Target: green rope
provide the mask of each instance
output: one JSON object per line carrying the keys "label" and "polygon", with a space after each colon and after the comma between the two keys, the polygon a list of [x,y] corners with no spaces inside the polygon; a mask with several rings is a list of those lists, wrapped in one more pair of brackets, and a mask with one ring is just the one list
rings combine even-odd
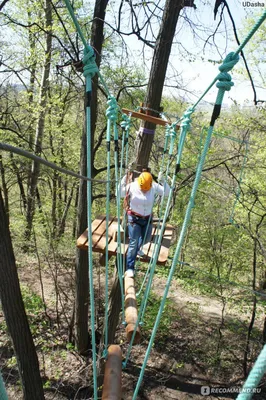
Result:
{"label": "green rope", "polygon": [[237,400],[250,400],[253,396],[261,380],[266,372],[266,346],[265,344],[253,367],[249,374],[249,375],[242,389],[242,392],[237,396]]}
{"label": "green rope", "polygon": [[[161,246],[161,242],[163,238],[163,234],[160,241],[160,235],[157,235],[156,232],[159,232],[159,228],[164,232],[166,221],[164,225],[162,222],[163,218],[163,214],[164,204],[166,197],[162,196],[160,203],[159,214],[159,219],[156,227],[155,235],[155,241],[152,256],[140,289],[136,295],[139,296],[143,289],[145,283],[150,273],[153,264],[157,265],[156,264],[158,259]],[[169,172],[170,165],[173,155],[174,149],[174,145],[176,138],[176,128],[174,124],[166,128],[166,136],[165,141],[169,147],[168,152],[168,160],[165,174],[167,179]],[[148,297],[145,296],[145,302],[142,311],[140,324],[143,323],[142,319],[144,316],[147,306],[148,301]],[[164,158],[160,168],[160,173],[163,172],[164,166]],[[169,211],[164,210],[164,214],[166,214],[168,219]],[[158,250],[158,255],[156,258],[157,248]],[[152,285],[149,282],[148,285]],[[170,142],[168,141],[170,137]]]}
{"label": "green rope", "polygon": [[31,159],[52,169],[73,177],[86,181],[92,181],[95,183],[106,183],[106,180],[102,180],[92,179],[61,167],[38,156],[20,148],[4,143],[0,142],[0,149],[6,151],[20,155],[27,158]]}
{"label": "green rope", "polygon": [[[84,36],[77,19],[74,12],[73,8],[69,1],[70,0],[64,0],[69,13],[75,26],[75,27],[87,53],[94,54],[94,52],[93,48],[89,46]],[[94,67],[106,92],[109,97],[110,95],[110,93],[108,88],[97,66],[95,60],[94,62],[93,69]]]}
{"label": "green rope", "polygon": [[[91,330],[93,365],[94,398],[96,400],[97,398],[97,375],[96,354],[95,321],[95,309],[94,296],[93,273],[93,267],[92,244],[92,210],[92,184],[90,180],[87,184],[87,207],[88,229],[88,254],[89,280],[91,324]],[[86,79],[86,95],[87,99],[86,112],[86,120],[87,142],[87,174],[88,178],[91,178],[91,169],[92,167],[91,162],[92,158],[91,135],[91,112],[90,103],[92,87],[92,78],[95,72],[95,69],[93,63],[93,57],[91,56],[91,52],[88,52],[85,46],[84,53],[84,75]]]}
{"label": "green rope", "polygon": [[[107,118],[107,127],[106,138],[107,160],[107,173],[106,196],[106,250],[109,242],[108,230],[109,224],[110,202],[110,176],[111,174],[110,170],[111,164],[111,138],[112,120],[109,114],[109,110],[108,107],[106,112]],[[107,359],[108,353],[108,315],[109,293],[108,289],[109,275],[109,264],[108,251],[105,251],[105,320],[104,325],[105,323],[104,333],[105,331],[104,346],[103,357]]]}
{"label": "green rope", "polygon": [[[202,153],[199,161],[194,182],[191,193],[184,220],[170,270],[164,293],[156,319],[144,359],[140,374],[132,400],[136,400],[138,393],[144,374],[144,373],[148,360],[159,325],[172,279],[177,265],[190,220],[198,187],[200,182],[202,170],[208,151],[211,140],[215,122],[219,115],[221,106],[225,91],[229,91],[233,85],[231,81],[231,77],[228,73],[239,60],[239,56],[231,52],[225,59],[223,63],[219,68],[220,72],[219,77],[219,82],[215,85],[219,88],[216,100],[208,131]],[[168,203],[169,205],[169,198]]]}
{"label": "green rope", "polygon": [[[122,121],[120,125],[121,125],[123,134],[122,139],[121,159],[120,170],[120,179],[122,179],[123,169],[127,169],[128,164],[129,152],[129,146],[128,142],[129,136],[129,130],[130,132],[132,122],[131,121],[131,115],[127,116],[127,115],[123,113],[122,116]],[[122,225],[124,228],[123,249],[127,248],[126,247],[126,234],[127,214],[125,209],[122,215]],[[123,254],[123,268],[122,266],[123,272],[125,271],[126,257],[126,253],[124,249]],[[118,185],[117,185],[116,189],[117,193],[119,192]],[[123,322],[122,322],[125,326],[126,322],[123,317]],[[125,150],[127,154],[123,157]],[[123,159],[125,160],[124,166],[123,163]],[[121,236],[120,239],[121,241]]]}
{"label": "green rope", "polygon": [[[114,146],[115,175],[117,186],[119,181],[120,183],[119,176],[119,159],[118,136],[118,131],[116,122],[118,118],[118,107],[116,99],[112,95],[107,102],[109,106],[106,114],[112,125],[113,132]],[[121,243],[120,217],[120,191],[116,189],[117,197],[117,201],[116,206],[117,210],[118,236],[117,242],[118,242],[116,261],[118,276],[120,285],[122,304],[122,315],[123,321],[125,318],[125,310],[123,298],[124,298],[123,275],[122,266]]]}
{"label": "green rope", "polygon": [[182,118],[180,135],[179,139],[178,148],[178,150],[177,167],[179,170],[181,162],[181,157],[183,150],[184,145],[187,133],[190,129],[191,119],[191,114],[195,111],[191,108],[187,108],[189,109],[185,111]]}
{"label": "green rope", "polygon": [[[242,51],[242,50],[247,43],[259,28],[266,18],[266,10],[264,13],[254,26],[242,43],[236,51],[236,52],[232,54],[237,55]],[[192,109],[194,110],[201,101],[209,91],[219,78],[218,75],[217,75],[205,91],[200,97],[197,101],[193,106]]]}
{"label": "green rope", "polygon": [[8,400],[8,398],[4,383],[1,372],[0,375],[0,400]]}
{"label": "green rope", "polygon": [[[154,248],[153,255],[145,276],[142,287],[143,287],[144,283],[149,275],[148,281],[146,285],[145,290],[139,310],[138,317],[136,323],[127,352],[125,360],[122,365],[124,369],[126,367],[133,344],[137,328],[144,313],[144,309],[146,306],[148,297],[150,292],[153,279],[161,245],[163,237],[164,229],[165,228],[171,205],[171,203],[175,186],[176,178],[176,172],[173,176],[172,181],[170,188],[170,192],[167,201],[166,209],[161,227],[160,234]],[[177,172],[177,167],[176,170]]]}
{"label": "green rope", "polygon": [[[175,124],[167,125],[166,128],[164,150],[159,174],[163,173],[164,170],[165,156],[168,148],[168,161],[166,169],[166,177],[168,176],[171,159],[172,155],[173,157],[174,144],[176,137],[176,128]],[[156,247],[159,246],[158,240],[160,235],[156,235],[157,230],[159,232],[160,225],[162,221],[162,215],[165,196],[162,196],[160,203],[159,214],[159,219],[156,227],[155,234],[155,238],[154,246],[150,261],[140,289],[136,296],[139,297],[141,293],[149,275],[151,269],[152,263],[153,265],[155,259]],[[148,299],[147,296],[145,300],[146,303],[143,308],[142,312],[141,317],[142,318],[145,312]],[[145,243],[146,236],[151,217],[150,216],[143,242]],[[156,197],[154,200],[153,207],[157,200]],[[139,323],[142,324],[142,319]],[[161,229],[165,229],[162,226]]]}
{"label": "green rope", "polygon": [[244,47],[256,32],[265,20],[266,18],[266,9],[260,18],[259,18],[257,22],[253,27],[241,44],[239,46],[235,53],[235,54],[239,54],[243,49]]}

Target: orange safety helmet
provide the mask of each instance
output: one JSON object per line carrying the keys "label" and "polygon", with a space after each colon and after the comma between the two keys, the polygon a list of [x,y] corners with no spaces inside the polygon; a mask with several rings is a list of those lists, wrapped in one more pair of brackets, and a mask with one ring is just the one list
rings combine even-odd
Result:
{"label": "orange safety helmet", "polygon": [[148,172],[143,172],[139,175],[138,179],[138,183],[140,187],[141,190],[145,191],[149,191],[152,187],[152,183],[153,179],[151,174]]}

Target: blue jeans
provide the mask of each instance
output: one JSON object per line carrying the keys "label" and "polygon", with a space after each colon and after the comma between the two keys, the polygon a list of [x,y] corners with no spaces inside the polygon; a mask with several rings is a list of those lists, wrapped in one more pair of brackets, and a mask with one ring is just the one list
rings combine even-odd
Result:
{"label": "blue jeans", "polygon": [[[127,262],[126,269],[134,269],[135,261],[139,250],[141,246],[149,242],[151,238],[152,230],[152,217],[149,224],[149,219],[146,219],[132,215],[128,215],[128,224],[129,244],[127,254]],[[147,229],[147,234],[146,232]],[[146,238],[145,236],[146,233]]]}

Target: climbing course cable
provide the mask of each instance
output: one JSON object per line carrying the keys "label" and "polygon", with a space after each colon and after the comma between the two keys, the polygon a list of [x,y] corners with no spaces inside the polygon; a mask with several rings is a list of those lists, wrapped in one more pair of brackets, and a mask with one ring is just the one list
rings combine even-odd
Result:
{"label": "climbing course cable", "polygon": [[253,367],[249,374],[249,375],[242,389],[242,392],[238,395],[237,400],[250,400],[253,396],[261,380],[266,372],[266,346],[265,344]]}
{"label": "climbing course cable", "polygon": [[105,183],[108,181],[104,180],[100,180],[89,178],[85,176],[76,173],[70,170],[68,170],[57,165],[33,154],[20,148],[4,143],[0,142],[0,149],[23,156],[24,157],[31,159],[50,168],[73,177],[86,181],[92,181],[95,183]]}
{"label": "climbing course cable", "polygon": [[[90,105],[92,88],[92,78],[97,71],[98,70],[94,59],[94,52],[92,48],[85,47],[84,50],[84,59],[83,57],[84,70],[83,74],[86,80],[86,120],[87,142],[87,176],[91,179],[91,157],[92,153],[91,142],[91,109]],[[91,335],[93,354],[93,369],[94,391],[94,398],[97,399],[97,377],[96,352],[95,323],[94,291],[93,278],[93,267],[92,244],[92,240],[88,240],[88,247],[89,279],[89,286],[91,321]],[[92,185],[90,180],[87,184],[87,204],[88,226],[88,238],[92,238],[92,223],[91,225],[92,217]]]}
{"label": "climbing course cable", "polygon": [[[218,92],[210,123],[200,157],[198,163],[195,178],[180,235],[175,251],[161,304],[156,319],[134,394],[132,400],[136,400],[154,340],[159,324],[171,283],[177,264],[180,263],[179,258],[180,253],[187,230],[195,200],[195,198],[200,181],[203,168],[208,151],[214,128],[215,122],[219,116],[225,91],[229,91],[233,85],[229,72],[239,60],[239,54],[243,48],[266,18],[266,11],[259,20],[236,51],[236,52],[228,54],[222,64],[219,68],[220,72],[206,90],[197,102],[185,112],[182,118],[175,169],[171,182],[169,197],[168,198],[158,240],[155,245],[151,264],[149,267],[149,276],[134,333],[135,333],[142,314],[142,308],[146,307],[145,300],[148,297],[160,249],[173,195],[178,172],[180,168],[181,158],[187,132],[189,128],[191,120],[191,115],[201,100],[215,83],[218,89]],[[87,104],[86,110],[88,142],[90,143],[90,114],[91,80],[92,76],[97,73],[104,88],[108,96],[108,103],[111,108],[111,114],[108,118],[109,128],[113,123],[114,140],[115,172],[117,195],[118,241],[118,257],[117,257],[119,280],[122,288],[121,240],[120,223],[120,197],[118,193],[118,186],[122,173],[122,162],[119,169],[117,118],[118,107],[116,101],[110,94],[106,84],[100,74],[94,59],[93,49],[86,43],[71,6],[69,0],[65,0],[65,2],[85,48],[83,61],[86,80]],[[94,329],[94,296],[93,289],[92,256],[91,240],[90,239],[89,256],[90,296],[93,361],[94,398],[97,398],[96,353]],[[110,146],[111,136],[110,129],[108,129],[107,138],[107,162],[109,171],[106,184],[107,191],[110,192]],[[170,127],[167,119],[163,124],[167,126],[166,133],[166,137],[165,152],[168,146],[169,138],[174,139],[174,129],[176,129],[177,122]],[[88,183],[88,234],[91,238],[91,180]],[[133,334],[125,361],[123,364],[124,368],[127,362],[133,341],[134,334]],[[174,140],[170,140],[170,160],[173,154]],[[88,178],[91,179],[90,160],[88,157]],[[106,207],[109,213],[110,198],[107,194]],[[90,144],[88,144],[87,153],[90,158],[91,151]],[[105,337],[105,345],[107,349],[108,337]],[[169,161],[166,169],[167,177],[169,170]],[[108,274],[108,267],[106,267],[106,277]],[[106,286],[106,295],[107,297],[108,287]],[[106,240],[108,243],[108,238],[106,234]],[[108,306],[106,297],[106,308]],[[106,265],[108,260],[106,256]]]}
{"label": "climbing course cable", "polygon": [[[162,300],[156,319],[144,360],[136,387],[133,396],[133,400],[136,400],[141,383],[144,375],[144,371],[146,367],[150,353],[160,321],[160,320],[173,276],[178,262],[181,249],[184,241],[194,204],[196,194],[200,181],[202,169],[206,158],[214,127],[215,121],[219,116],[225,91],[229,91],[233,85],[231,81],[231,77],[228,72],[235,66],[239,59],[239,53],[243,48],[266,18],[266,10],[263,15],[244,41],[235,52],[227,55],[223,63],[219,68],[220,72],[217,77],[216,81],[218,80],[217,84],[218,92],[211,119],[210,124],[201,156],[197,168],[195,180],[192,188],[191,195],[186,212],[180,235],[175,252],[168,278],[165,291]],[[194,110],[195,106],[191,108]]]}

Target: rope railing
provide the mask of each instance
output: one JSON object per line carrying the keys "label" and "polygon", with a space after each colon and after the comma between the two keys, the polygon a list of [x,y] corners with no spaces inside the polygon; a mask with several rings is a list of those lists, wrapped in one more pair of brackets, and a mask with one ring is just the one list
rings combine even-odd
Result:
{"label": "rope railing", "polygon": [[[238,53],[242,50],[244,46],[253,35],[265,19],[266,17],[266,10],[263,15],[247,37],[242,45],[241,44],[236,52],[228,54],[223,63],[219,68],[220,72],[217,77],[218,81],[216,85],[218,89],[218,93],[216,99],[209,127],[197,169],[194,183],[192,189],[190,199],[186,211],[184,220],[172,262],[165,289],[157,316],[147,349],[137,384],[133,396],[133,400],[136,400],[144,374],[144,373],[148,360],[159,325],[161,317],[174,273],[179,260],[180,253],[184,242],[188,226],[191,216],[198,187],[200,182],[202,170],[206,159],[214,128],[215,122],[219,116],[225,91],[229,91],[233,85],[231,81],[231,77],[228,73],[235,65],[239,61],[239,57]],[[194,110],[195,106],[191,108]]]}
{"label": "rope railing", "polygon": [[[219,116],[225,91],[229,91],[233,85],[231,81],[231,77],[228,73],[239,60],[239,54],[245,45],[251,38],[266,18],[266,10],[263,15],[249,33],[243,42],[235,52],[227,55],[223,63],[219,68],[220,72],[193,106],[189,108],[181,119],[182,122],[175,171],[173,175],[169,195],[158,241],[156,245],[152,263],[149,274],[149,281],[146,287],[145,294],[149,294],[163,236],[163,230],[166,224],[175,187],[177,174],[180,168],[181,157],[186,137],[187,132],[189,128],[191,115],[197,106],[213,85],[217,82],[218,92],[206,138],[198,164],[194,182],[179,238],[172,261],[165,289],[144,359],[132,400],[136,400],[158,328],[169,290],[179,259],[180,254],[190,220],[198,187],[200,182],[203,167],[208,151],[214,127],[215,122]],[[91,115],[90,105],[91,97],[91,78],[97,73],[110,102],[114,101],[109,90],[97,67],[93,48],[86,41],[69,0],[64,0],[79,36],[84,46],[84,56],[83,60],[84,68],[84,75],[86,79],[86,97],[87,155],[87,178],[75,173],[68,173],[71,175],[88,181],[87,188],[88,229],[89,275],[90,303],[92,348],[93,366],[94,399],[97,399],[97,380],[96,357],[97,357],[95,335],[94,293],[93,278],[91,227],[92,215],[91,207],[92,187],[92,181],[97,181],[91,179],[91,154],[92,154],[90,133]],[[109,128],[114,122],[115,164],[115,179],[117,186],[121,177],[121,167],[119,173],[118,150],[118,135],[116,123],[117,117],[111,116],[108,120]],[[265,357],[265,350],[258,360],[259,366],[256,366],[255,371],[256,379],[251,378],[247,383],[248,387],[257,385],[262,376],[261,359],[266,366]],[[97,182],[102,183],[106,183],[106,189],[109,194],[110,190],[110,174],[108,171],[107,180]],[[120,283],[121,287],[122,266],[118,256],[118,270]],[[107,150],[107,167],[110,172],[110,147]],[[120,219],[120,199],[118,196],[117,203],[117,215]],[[110,146],[110,129],[107,130],[107,146]],[[106,206],[109,211],[110,198],[107,194]],[[12,151],[5,146],[0,144],[1,149]],[[121,236],[118,228],[118,239],[121,246]],[[108,339],[108,335],[105,338],[105,348],[107,347]],[[108,288],[105,288],[106,296],[106,308],[107,306],[107,294]],[[60,171],[66,173],[63,169],[56,167]],[[106,277],[108,274],[108,267],[106,267]],[[55,168],[50,164],[46,163],[46,165]],[[44,163],[42,159],[38,161]],[[106,255],[106,265],[108,260]],[[33,157],[28,154],[29,158]],[[118,252],[121,253],[121,248]]]}

